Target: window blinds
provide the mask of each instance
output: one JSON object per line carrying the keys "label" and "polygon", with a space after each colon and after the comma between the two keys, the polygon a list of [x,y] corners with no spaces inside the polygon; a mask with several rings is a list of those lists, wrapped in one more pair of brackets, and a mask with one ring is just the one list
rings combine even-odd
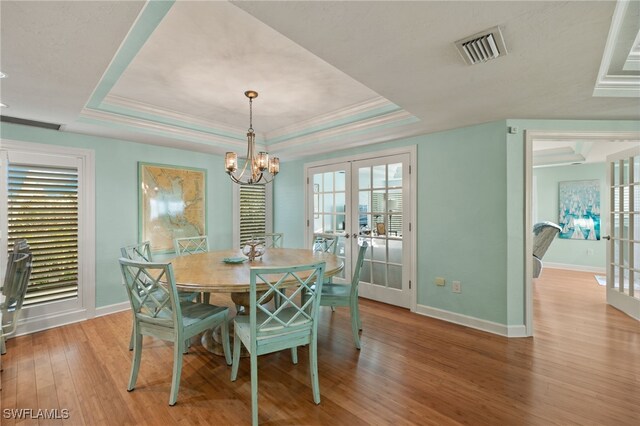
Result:
{"label": "window blinds", "polygon": [[240,242],[241,244],[250,239],[252,234],[266,232],[266,189],[265,185],[242,185],[240,188]]}
{"label": "window blinds", "polygon": [[9,250],[13,250],[13,242],[17,239],[26,239],[33,253],[33,268],[24,304],[26,306],[47,302],[75,298],[78,294],[78,172],[76,168],[66,168],[16,165],[10,164],[8,168],[8,228]]}

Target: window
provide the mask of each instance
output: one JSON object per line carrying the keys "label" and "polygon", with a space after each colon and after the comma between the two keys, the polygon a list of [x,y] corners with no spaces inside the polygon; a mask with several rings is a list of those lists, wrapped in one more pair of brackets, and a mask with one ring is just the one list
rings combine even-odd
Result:
{"label": "window", "polygon": [[26,238],[33,252],[33,269],[22,314],[22,319],[18,325],[18,333],[27,333],[93,317],[95,313],[95,183],[94,151],[90,150],[2,140],[0,152],[0,254],[0,276],[6,266],[7,254],[16,239]]}
{"label": "window", "polygon": [[234,216],[236,223],[234,227],[236,236],[234,239],[237,247],[241,247],[242,243],[250,239],[252,234],[259,233],[271,232],[271,214],[270,185],[238,185],[237,194],[237,202]]}
{"label": "window", "polygon": [[29,242],[33,255],[33,268],[24,304],[25,307],[34,304],[74,298],[78,296],[78,168],[48,167],[8,164],[8,199],[7,208],[8,250],[12,251],[15,240],[24,238]]}

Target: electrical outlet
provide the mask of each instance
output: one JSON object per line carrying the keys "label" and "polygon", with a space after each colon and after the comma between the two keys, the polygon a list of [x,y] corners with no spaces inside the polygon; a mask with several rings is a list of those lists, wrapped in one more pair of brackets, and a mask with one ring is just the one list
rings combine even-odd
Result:
{"label": "electrical outlet", "polygon": [[452,292],[457,293],[461,293],[461,282],[459,281],[453,281],[452,284]]}
{"label": "electrical outlet", "polygon": [[436,277],[435,280],[435,284],[438,286],[444,286],[445,284],[445,279],[442,277]]}

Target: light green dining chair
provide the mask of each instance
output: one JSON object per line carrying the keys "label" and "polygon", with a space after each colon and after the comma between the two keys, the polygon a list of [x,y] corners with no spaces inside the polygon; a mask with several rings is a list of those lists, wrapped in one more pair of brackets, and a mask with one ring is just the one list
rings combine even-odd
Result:
{"label": "light green dining chair", "polygon": [[[358,298],[358,288],[360,280],[360,275],[366,252],[369,245],[365,240],[359,247],[358,254],[353,273],[351,284],[324,283],[321,291],[320,306],[330,306],[333,310],[337,307],[343,307],[348,306],[350,309],[351,324],[354,342],[357,349],[361,348],[359,332],[362,328],[359,309]],[[308,296],[305,293],[303,300]]]}
{"label": "light green dining chair", "polygon": [[208,329],[220,326],[223,348],[227,364],[231,365],[231,356],[229,339],[228,308],[208,304],[185,302],[179,299],[171,263],[153,263],[132,261],[123,257],[119,261],[134,316],[134,351],[128,391],[134,390],[140,366],[143,335],[173,342],[174,352],[172,382],[169,400],[169,405],[175,405],[179,388],[183,354],[186,341]]}
{"label": "light green dining chair", "polygon": [[[313,399],[316,404],[320,404],[320,396],[317,357],[317,325],[320,297],[326,262],[319,262],[313,264],[285,267],[252,267],[250,274],[250,304],[249,315],[236,316],[234,320],[234,344],[231,380],[236,381],[239,366],[241,345],[245,346],[250,354],[251,382],[252,424],[258,425],[258,371],[257,356],[291,348],[292,362],[297,365],[297,346],[309,345],[309,362]],[[279,295],[282,301],[281,305],[273,311],[262,305],[274,295]],[[283,290],[285,285],[289,286],[293,282],[299,286],[288,297]],[[306,300],[298,305],[296,301],[301,294],[307,294]],[[320,283],[314,288],[314,282]]]}
{"label": "light green dining chair", "polygon": [[[153,262],[150,241],[146,241],[141,243],[127,246],[121,248],[121,256],[127,259],[142,262]],[[200,295],[198,292],[185,292],[179,291],[178,294],[181,301],[195,301]],[[134,330],[132,329],[129,346],[129,350],[133,350],[134,346]],[[162,297],[164,293],[159,293],[156,297]],[[188,346],[188,344],[186,344],[185,351]]]}
{"label": "light green dining chair", "polygon": [[[209,245],[208,236],[198,236],[194,237],[174,238],[174,248],[177,256],[189,255],[199,253],[204,253],[209,252],[210,248]],[[204,291],[200,296],[200,301],[204,303],[210,303],[210,294]]]}
{"label": "light green dining chair", "polygon": [[335,254],[337,253],[338,244],[340,235],[339,234],[323,233],[314,233],[314,237],[312,249],[315,252],[325,252]]}
{"label": "light green dining chair", "polygon": [[255,233],[251,235],[251,239],[256,240],[263,240],[265,248],[283,248],[284,234],[282,233]]}
{"label": "light green dining chair", "polygon": [[195,237],[190,237],[178,238],[174,239],[174,246],[176,255],[180,256],[183,255],[190,254],[207,252],[210,250],[209,245],[208,236],[197,236]]}
{"label": "light green dining chair", "polygon": [[14,249],[8,256],[7,268],[2,287],[0,289],[3,299],[0,303],[0,353],[5,355],[6,351],[5,339],[15,333],[18,320],[22,310],[32,269],[32,255],[28,247],[24,249],[16,249],[14,245]]}

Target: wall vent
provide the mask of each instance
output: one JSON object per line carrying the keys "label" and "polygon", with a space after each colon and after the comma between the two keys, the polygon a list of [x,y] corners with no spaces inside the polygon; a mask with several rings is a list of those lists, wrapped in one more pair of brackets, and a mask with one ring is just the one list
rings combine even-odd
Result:
{"label": "wall vent", "polygon": [[506,55],[507,52],[503,37],[499,27],[497,26],[454,42],[466,63],[470,65],[481,63]]}
{"label": "wall vent", "polygon": [[15,117],[0,115],[0,121],[10,123],[42,128],[55,130],[59,130],[61,126],[60,124],[49,123],[32,120],[23,119]]}

